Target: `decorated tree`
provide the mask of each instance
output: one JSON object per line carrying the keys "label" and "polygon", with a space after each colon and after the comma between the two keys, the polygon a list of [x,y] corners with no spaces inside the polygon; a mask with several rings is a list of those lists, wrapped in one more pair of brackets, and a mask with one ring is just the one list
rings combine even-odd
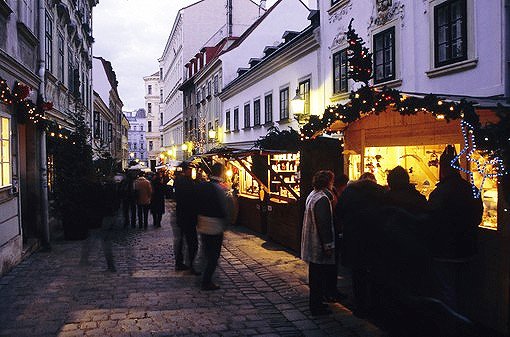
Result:
{"label": "decorated tree", "polygon": [[346,35],[348,43],[347,51],[349,66],[349,77],[355,81],[364,83],[368,87],[370,79],[372,78],[372,55],[365,46],[365,43],[352,27],[352,23],[354,19],[351,19]]}

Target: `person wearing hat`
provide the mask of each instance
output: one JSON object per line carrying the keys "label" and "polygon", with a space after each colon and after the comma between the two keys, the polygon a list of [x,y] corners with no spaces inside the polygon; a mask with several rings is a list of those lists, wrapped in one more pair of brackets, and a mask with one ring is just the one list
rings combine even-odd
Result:
{"label": "person wearing hat", "polygon": [[430,195],[428,203],[431,215],[430,228],[430,248],[434,261],[434,268],[440,289],[440,299],[454,310],[458,310],[458,291],[464,268],[469,259],[475,255],[477,248],[477,229],[482,219],[483,211],[483,204],[481,198],[474,198],[477,191],[469,182],[462,178],[459,170],[455,169],[452,165],[459,166],[455,149],[452,145],[448,145],[440,156],[439,181],[434,190]]}

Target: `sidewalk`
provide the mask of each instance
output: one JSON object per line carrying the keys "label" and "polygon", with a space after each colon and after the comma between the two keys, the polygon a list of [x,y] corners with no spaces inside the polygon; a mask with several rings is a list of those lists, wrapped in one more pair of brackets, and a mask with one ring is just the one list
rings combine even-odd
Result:
{"label": "sidewalk", "polygon": [[[267,242],[240,227],[235,227],[226,234],[219,267],[215,278],[222,289],[211,292],[200,291],[197,277],[174,271],[170,212],[166,212],[160,229],[150,228],[146,231],[116,227],[94,231],[86,242],[54,242],[50,253],[37,252],[0,280],[0,336],[181,336],[385,336],[376,327],[353,316],[349,310],[338,304],[332,306],[334,315],[317,318],[311,317],[308,308],[308,288],[306,284],[307,269],[304,263],[275,244]],[[113,267],[115,271],[108,270],[107,259]],[[172,203],[167,203],[167,210],[174,208]]]}

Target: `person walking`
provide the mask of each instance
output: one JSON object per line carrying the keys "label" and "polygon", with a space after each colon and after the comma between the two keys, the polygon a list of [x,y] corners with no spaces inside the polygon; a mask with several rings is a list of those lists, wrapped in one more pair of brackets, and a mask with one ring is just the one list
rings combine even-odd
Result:
{"label": "person walking", "polygon": [[314,189],[308,196],[306,200],[302,231],[301,246],[301,259],[309,264],[309,286],[310,290],[309,299],[309,307],[312,315],[322,315],[332,313],[322,301],[326,295],[329,279],[323,275],[330,275],[335,272],[335,242],[332,206],[330,198],[333,185],[334,174],[330,171],[319,171],[314,175],[312,184]]}
{"label": "person walking", "polygon": [[200,234],[204,252],[205,262],[205,267],[203,271],[203,275],[201,289],[206,291],[220,289],[218,285],[212,282],[212,277],[217,266],[221,251],[223,239],[223,234],[229,220],[227,196],[227,191],[223,185],[225,174],[225,166],[220,163],[215,163],[212,167],[208,182],[203,182],[198,185],[198,207],[197,230]]}
{"label": "person walking", "polygon": [[165,193],[166,183],[169,181],[165,179],[164,171],[160,170],[152,177],[151,183],[152,187],[151,206],[151,211],[153,218],[153,225],[157,228],[161,227],[162,216],[165,212]]}
{"label": "person walking", "polygon": [[143,228],[147,229],[148,225],[148,216],[151,199],[152,190],[151,183],[145,178],[143,173],[139,173],[139,177],[135,180],[134,187],[136,195],[138,216],[139,228]]}
{"label": "person walking", "polygon": [[135,228],[136,224],[136,212],[137,208],[136,201],[136,197],[134,189],[134,181],[135,179],[133,171],[127,171],[125,178],[122,180],[120,188],[120,197],[122,202],[122,206],[124,223],[124,228],[128,227],[131,222],[131,228]]}
{"label": "person walking", "polygon": [[[183,172],[175,178],[174,189],[175,187],[176,215],[176,223],[172,225],[174,239],[175,271],[189,270],[193,274],[198,274],[194,268],[193,265],[198,249],[198,238],[196,229],[197,219],[196,208],[197,210],[196,188],[194,180],[192,178],[192,166],[187,162],[183,162],[180,166]],[[189,266],[184,264],[184,255],[183,250],[184,246],[183,241],[186,240],[188,251]]]}
{"label": "person walking", "polygon": [[456,157],[456,151],[452,145],[448,145],[440,157],[440,179],[436,187],[429,196],[430,220],[430,237],[431,249],[434,260],[434,269],[439,282],[440,290],[440,299],[454,310],[459,310],[459,291],[465,266],[477,251],[477,229],[482,220],[483,210],[483,204],[481,198],[475,198],[471,184],[462,178],[459,171],[451,166]]}

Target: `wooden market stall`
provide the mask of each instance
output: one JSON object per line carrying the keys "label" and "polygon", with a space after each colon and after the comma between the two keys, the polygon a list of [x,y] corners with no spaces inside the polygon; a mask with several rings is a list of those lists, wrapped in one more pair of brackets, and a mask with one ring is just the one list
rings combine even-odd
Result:
{"label": "wooden market stall", "polygon": [[301,144],[300,151],[280,150],[240,150],[230,149],[224,152],[221,156],[228,159],[227,164],[232,185],[238,190],[238,202],[239,208],[237,223],[262,234],[266,234],[268,238],[298,253],[300,249],[302,218],[306,197],[312,189],[311,184],[313,175],[317,170],[328,169],[336,173],[342,172],[341,162],[337,159],[341,157],[341,144],[338,139],[320,137],[312,141]]}
{"label": "wooden market stall", "polygon": [[[428,196],[438,182],[439,172],[439,157],[447,144],[454,144],[458,152],[466,146],[460,120],[456,120],[448,122],[429,113],[404,116],[389,108],[379,114],[370,114],[347,125],[341,125],[344,135],[344,170],[351,180],[357,179],[364,172],[373,172],[381,186],[386,184],[387,171],[398,165],[403,166],[409,173],[411,181],[423,195]],[[510,256],[510,232],[508,207],[503,196],[503,189],[497,177],[484,177],[476,171],[474,177],[475,184],[482,186],[481,195],[484,206],[484,215],[479,230],[479,253],[469,265],[471,279],[464,280],[468,296],[465,300],[463,310],[471,319],[504,333],[508,333],[509,322]],[[497,119],[494,111],[477,109],[482,124]],[[471,163],[462,155],[460,165],[468,170]],[[473,157],[482,160],[482,154],[475,151]]]}

